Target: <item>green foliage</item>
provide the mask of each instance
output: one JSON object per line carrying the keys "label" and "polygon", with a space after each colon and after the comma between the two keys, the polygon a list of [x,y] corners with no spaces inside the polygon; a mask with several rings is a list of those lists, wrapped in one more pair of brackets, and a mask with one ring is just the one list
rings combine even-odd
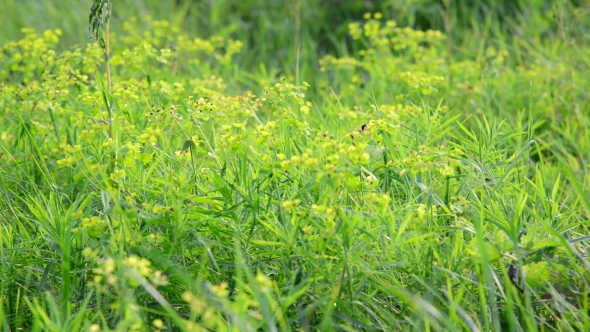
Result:
{"label": "green foliage", "polygon": [[[531,5],[530,22],[520,21],[523,7],[476,1],[471,3],[418,1],[380,2],[383,10],[364,13],[366,1],[349,1],[349,7],[335,7],[333,2],[298,1],[288,6],[280,1],[261,11],[265,1],[231,2],[155,2],[131,2],[112,11],[110,36],[105,30],[104,40],[75,46],[68,40],[75,32],[56,28],[39,32],[29,28],[0,47],[0,324],[3,330],[96,331],[225,331],[294,330],[581,331],[589,329],[590,263],[588,257],[590,136],[584,131],[590,124],[587,92],[590,45],[574,39],[587,28],[579,17],[589,9],[564,2],[550,8],[541,0]],[[227,29],[196,36],[187,27],[200,18],[196,9],[210,8],[202,23]],[[109,9],[96,0],[90,20],[94,34],[101,30]],[[323,47],[329,13],[339,12],[342,20],[330,38],[335,48]],[[235,28],[246,16],[267,41]],[[301,19],[299,33],[279,35],[293,28],[282,15]],[[556,32],[529,30],[531,23],[558,27]],[[153,12],[153,16],[126,16],[132,10]],[[436,20],[418,12],[442,9]],[[482,8],[493,9],[487,21],[478,16]]]}

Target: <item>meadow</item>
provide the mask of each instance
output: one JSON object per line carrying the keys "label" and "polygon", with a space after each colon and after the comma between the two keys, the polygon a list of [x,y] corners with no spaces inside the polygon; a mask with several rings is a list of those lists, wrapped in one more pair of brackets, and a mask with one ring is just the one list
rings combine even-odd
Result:
{"label": "meadow", "polygon": [[572,0],[492,1],[419,0],[349,1],[276,0],[163,1],[49,0],[42,2],[3,0],[0,37],[0,330],[7,331],[590,331],[590,42],[590,3]]}

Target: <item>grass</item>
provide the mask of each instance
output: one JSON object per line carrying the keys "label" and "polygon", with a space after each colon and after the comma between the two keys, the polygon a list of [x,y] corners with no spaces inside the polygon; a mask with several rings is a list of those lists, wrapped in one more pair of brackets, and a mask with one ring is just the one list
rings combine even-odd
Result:
{"label": "grass", "polygon": [[[551,5],[539,0],[526,14],[478,16],[478,10],[452,2],[437,15],[413,3],[393,21],[394,3],[384,2],[381,13],[352,12],[332,36],[317,36],[328,28],[320,3],[300,1],[299,11],[274,8],[255,14],[261,38],[239,28],[241,11],[223,16],[234,3],[222,1],[191,8],[188,2],[131,2],[114,8],[110,39],[110,79],[100,45],[86,39],[87,6],[72,4],[72,15],[63,15],[56,1],[46,1],[41,16],[15,15],[34,8],[8,1],[0,54],[0,326],[1,330],[68,331],[191,331],[388,330],[447,331],[581,331],[590,330],[588,236],[590,214],[588,77],[590,47],[582,37],[589,27],[583,19],[589,9],[566,1]],[[233,22],[226,30],[193,34],[200,19],[212,28]],[[285,15],[302,25],[280,24],[275,15]],[[198,16],[194,8],[210,8],[208,15]],[[426,24],[444,31],[412,29]],[[512,10],[498,5],[493,13]]]}

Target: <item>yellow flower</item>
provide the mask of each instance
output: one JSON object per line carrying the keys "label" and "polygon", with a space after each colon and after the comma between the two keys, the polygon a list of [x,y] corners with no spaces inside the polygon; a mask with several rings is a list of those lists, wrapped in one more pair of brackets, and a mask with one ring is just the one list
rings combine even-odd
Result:
{"label": "yellow flower", "polygon": [[214,285],[212,288],[213,292],[218,296],[221,297],[225,297],[229,295],[228,284],[227,282],[224,282],[219,285]]}
{"label": "yellow flower", "polygon": [[258,272],[255,278],[256,282],[260,285],[263,290],[267,290],[272,288],[273,284],[272,280],[265,275],[265,274]]}
{"label": "yellow flower", "polygon": [[107,225],[107,221],[97,216],[94,216],[90,218],[84,218],[82,222],[82,227],[86,229],[89,235],[93,237],[97,237],[103,234],[106,229]]}
{"label": "yellow flower", "polygon": [[291,211],[295,210],[298,205],[300,204],[300,200],[298,199],[294,199],[292,200],[288,200],[283,202],[282,204],[283,208],[287,211]]}
{"label": "yellow flower", "polygon": [[162,320],[160,319],[154,319],[152,323],[156,328],[161,329],[164,327],[164,324]]}

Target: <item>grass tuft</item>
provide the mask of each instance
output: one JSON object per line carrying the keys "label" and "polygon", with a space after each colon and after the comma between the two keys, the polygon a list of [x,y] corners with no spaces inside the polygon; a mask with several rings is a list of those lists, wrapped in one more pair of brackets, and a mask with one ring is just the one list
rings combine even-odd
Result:
{"label": "grass tuft", "polygon": [[[24,5],[8,0],[0,19],[9,23],[0,36],[0,326],[3,331],[165,331],[413,330],[418,331],[590,331],[588,250],[590,217],[588,77],[590,46],[585,42],[587,6],[563,1],[555,6],[540,0],[525,9],[522,2],[383,2],[380,8],[363,8],[367,1],[350,1],[350,7],[329,7],[329,2],[297,1],[289,5],[282,3],[216,1],[192,5],[187,1],[130,1],[113,6],[109,23],[94,18],[95,41],[80,33],[89,9],[72,3],[72,14],[64,14],[56,1]],[[331,26],[325,17],[338,11],[343,21]],[[33,13],[33,8],[47,14],[35,21]]]}

